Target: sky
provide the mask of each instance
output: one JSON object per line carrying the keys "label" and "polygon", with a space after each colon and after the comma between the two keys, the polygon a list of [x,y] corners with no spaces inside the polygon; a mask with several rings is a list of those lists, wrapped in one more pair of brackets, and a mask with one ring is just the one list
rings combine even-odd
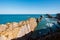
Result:
{"label": "sky", "polygon": [[0,0],[0,14],[41,14],[50,13],[51,14],[60,13],[60,0]]}

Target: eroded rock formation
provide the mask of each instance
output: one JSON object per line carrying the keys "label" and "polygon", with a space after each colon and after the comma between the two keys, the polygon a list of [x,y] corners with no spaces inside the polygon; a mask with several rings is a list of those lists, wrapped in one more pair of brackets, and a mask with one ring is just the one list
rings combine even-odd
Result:
{"label": "eroded rock formation", "polygon": [[28,19],[29,20],[18,22],[20,23],[14,22],[5,24],[1,24],[0,27],[0,40],[10,40],[14,38],[21,37],[28,33],[32,31],[34,31],[34,30],[37,25],[36,19],[35,18],[32,18]]}

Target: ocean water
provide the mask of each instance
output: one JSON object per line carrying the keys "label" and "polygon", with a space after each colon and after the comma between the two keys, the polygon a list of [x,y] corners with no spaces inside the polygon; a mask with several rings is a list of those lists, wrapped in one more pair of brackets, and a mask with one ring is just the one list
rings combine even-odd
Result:
{"label": "ocean water", "polygon": [[[35,18],[39,18],[41,16],[39,15],[44,15],[46,14],[0,14],[0,24],[4,24],[10,22],[19,22],[25,20],[26,20],[32,17]],[[54,13],[53,16],[55,15]]]}
{"label": "ocean water", "polygon": [[8,15],[10,14],[6,14],[4,15],[0,15],[0,24],[4,24],[10,22],[18,22],[22,21],[27,20],[32,17],[35,18],[39,18],[41,16],[39,15],[33,15],[29,14],[31,15],[25,14],[26,15],[22,14],[18,14],[20,15],[16,14],[12,15],[13,14]]}
{"label": "ocean water", "polygon": [[[5,24],[9,22],[20,22],[20,21],[25,21],[25,20],[28,20],[29,18],[33,17],[33,18],[40,18],[41,15],[45,17],[41,20],[41,22],[38,23],[37,27],[35,28],[35,32],[36,30],[40,30],[39,32],[41,33],[41,35],[43,35],[45,31],[47,33],[47,31],[49,31],[48,29],[45,29],[45,28],[47,28],[46,24],[50,21],[52,21],[51,19],[48,20],[48,19],[46,20],[45,18],[46,18],[47,15],[46,14],[30,14],[30,15],[28,14],[23,15],[23,14],[19,14],[19,15],[17,14],[12,15],[12,14],[8,15],[7,13],[6,15],[0,15],[0,24]],[[52,14],[52,16],[56,16],[56,14]],[[54,29],[55,30],[57,28],[53,27],[52,29]],[[45,29],[45,30],[41,30],[41,29]],[[48,30],[46,31],[46,30]],[[42,31],[40,32],[40,31]],[[54,21],[54,20],[53,21]],[[42,32],[42,33],[41,32]],[[36,34],[35,35],[36,35]]]}

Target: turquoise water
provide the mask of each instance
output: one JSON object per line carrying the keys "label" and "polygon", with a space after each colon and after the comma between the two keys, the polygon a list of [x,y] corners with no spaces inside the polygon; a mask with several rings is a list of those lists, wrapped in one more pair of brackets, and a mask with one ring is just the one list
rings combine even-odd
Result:
{"label": "turquoise water", "polygon": [[[35,37],[47,34],[49,31],[50,33],[50,29],[49,29],[50,27],[53,32],[57,29],[56,26],[57,25],[57,27],[59,27],[60,29],[60,25],[58,25],[56,24],[55,25],[53,24],[52,27],[46,25],[47,23],[51,23],[49,25],[53,23],[54,20],[55,21],[54,19],[49,19],[51,18],[46,19],[46,16],[48,15],[42,15],[44,16],[41,21],[40,21],[35,29],[33,35],[32,33],[32,37]],[[20,14],[22,15],[18,14],[20,15],[0,15],[0,24],[4,24],[8,22],[19,22],[25,20],[23,21],[27,20],[32,17],[35,18],[40,18],[40,15],[42,14],[37,15],[39,14],[35,14],[31,15],[33,14],[27,15],[29,14],[24,15]],[[57,16],[55,14],[51,16]]]}
{"label": "turquoise water", "polygon": [[[4,14],[0,14],[0,24],[4,24],[8,22],[19,22],[25,20],[26,20],[32,17],[37,18],[39,18],[41,14],[9,14],[11,15],[7,14],[3,15]],[[44,15],[43,13],[42,15]],[[54,13],[53,15],[55,15]]]}
{"label": "turquoise water", "polygon": [[25,20],[26,20],[32,17],[35,18],[39,18],[41,16],[39,15],[30,15],[26,14],[26,15],[21,14],[17,15],[19,14],[15,15],[17,14],[13,15],[0,15],[0,24],[4,24],[8,22],[19,22]]}

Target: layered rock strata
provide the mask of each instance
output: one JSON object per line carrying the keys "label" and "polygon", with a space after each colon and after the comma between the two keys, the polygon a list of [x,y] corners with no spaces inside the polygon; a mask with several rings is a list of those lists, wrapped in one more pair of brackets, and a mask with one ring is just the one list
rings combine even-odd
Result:
{"label": "layered rock strata", "polygon": [[16,22],[11,23],[3,24],[0,25],[0,40],[11,40],[11,39],[24,36],[24,35],[30,33],[28,32],[34,31],[34,30],[37,25],[36,19],[35,18],[31,18],[25,21],[22,21],[18,23]]}

